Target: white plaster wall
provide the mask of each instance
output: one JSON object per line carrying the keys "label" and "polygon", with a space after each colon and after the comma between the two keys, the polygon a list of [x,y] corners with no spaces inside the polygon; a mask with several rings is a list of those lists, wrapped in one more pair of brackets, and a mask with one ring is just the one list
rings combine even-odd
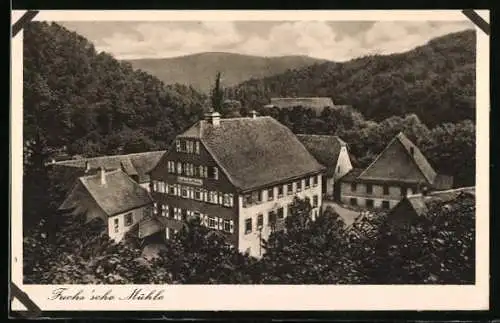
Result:
{"label": "white plaster wall", "polygon": [[[314,208],[312,214],[318,214],[322,204],[321,175],[318,176],[318,184],[315,186],[311,185],[309,188],[305,189],[305,179],[302,180],[302,192],[296,192],[296,180],[293,184],[293,193],[289,195],[286,189],[287,185],[284,185],[283,197],[278,198],[278,188],[274,186],[274,200],[268,202],[267,190],[264,190],[262,203],[248,207],[243,207],[243,195],[238,196],[239,213],[238,224],[239,233],[238,244],[238,250],[243,253],[250,248],[250,255],[259,258],[265,251],[260,248],[260,238],[267,239],[272,231],[269,225],[269,211],[276,211],[279,207],[284,207],[284,217],[288,216],[289,212],[288,208],[288,204],[292,203],[295,196],[302,198],[309,197],[312,203],[314,194],[318,196],[318,207]],[[245,234],[245,219],[252,218],[252,232]],[[257,219],[259,214],[263,214],[263,224],[262,231],[257,230]]]}
{"label": "white plaster wall", "polygon": [[353,167],[349,157],[348,151],[346,147],[347,146],[343,146],[340,151],[337,163],[337,166],[335,170],[335,177],[334,175],[335,180],[339,179],[340,178],[349,172]]}
{"label": "white plaster wall", "polygon": [[[121,241],[126,233],[137,223],[144,217],[145,213],[150,211],[150,206],[147,206],[139,208],[133,210],[116,215],[108,218],[108,233],[109,237],[117,242]],[[129,214],[127,213],[132,213],[132,219],[133,221],[131,225],[125,227],[125,214]],[[115,232],[114,225],[114,220],[118,218],[118,232]]]}

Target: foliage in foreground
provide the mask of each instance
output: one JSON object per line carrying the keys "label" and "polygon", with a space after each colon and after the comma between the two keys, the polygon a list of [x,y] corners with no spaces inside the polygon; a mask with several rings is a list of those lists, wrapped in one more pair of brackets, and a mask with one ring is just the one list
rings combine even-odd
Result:
{"label": "foliage in foreground", "polygon": [[383,214],[366,220],[374,230],[374,235],[353,234],[352,228],[346,228],[340,217],[328,208],[313,222],[310,217],[310,201],[295,199],[291,213],[286,219],[284,227],[275,231],[263,245],[266,251],[262,259],[258,260],[241,253],[227,244],[227,237],[223,234],[201,226],[199,220],[193,219],[170,241],[167,250],[161,253],[159,259],[147,260],[141,257],[141,250],[126,243],[112,243],[103,232],[103,222],[95,221],[85,225],[76,222],[51,235],[40,226],[24,239],[24,271],[25,283],[49,284],[62,283],[100,284],[127,283],[147,284],[160,283],[185,284],[472,284],[475,277],[475,200],[467,196],[461,196],[454,201],[447,203],[437,203],[431,206],[426,216],[416,218],[407,229],[395,229],[388,224]]}

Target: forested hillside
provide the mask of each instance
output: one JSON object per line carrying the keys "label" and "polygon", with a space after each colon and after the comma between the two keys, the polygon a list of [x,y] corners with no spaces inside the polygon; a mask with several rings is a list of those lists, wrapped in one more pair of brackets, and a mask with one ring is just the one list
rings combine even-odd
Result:
{"label": "forested hillside", "polygon": [[285,72],[289,69],[291,70],[301,68],[326,61],[324,60],[303,56],[263,57],[230,53],[218,53],[209,52],[171,58],[151,59],[143,59],[129,60],[133,67],[143,70],[157,77],[167,84],[178,83],[192,86],[196,89],[204,93],[209,93],[213,84],[213,77],[217,72],[221,72],[223,76],[222,82],[224,86],[234,86],[242,82],[253,78],[257,79]]}
{"label": "forested hillside", "polygon": [[24,130],[25,140],[33,140],[45,148],[58,149],[66,146],[69,154],[80,154],[90,156],[162,149],[170,142],[177,133],[194,122],[199,116],[206,97],[188,86],[174,85],[165,86],[159,79],[144,72],[133,69],[129,63],[119,61],[106,53],[97,53],[91,42],[55,23],[33,22],[24,29]]}
{"label": "forested hillside", "polygon": [[269,103],[269,98],[277,96],[324,96],[331,97],[334,103],[340,105],[352,105],[367,119],[379,121],[392,116],[403,116],[409,113],[415,113],[428,127],[447,122],[454,122],[466,119],[475,120],[475,30],[468,30],[433,39],[425,45],[405,53],[381,56],[377,55],[364,57],[344,63],[327,62],[261,79],[250,80],[227,90],[228,96],[239,100],[250,109],[260,110],[263,105]]}

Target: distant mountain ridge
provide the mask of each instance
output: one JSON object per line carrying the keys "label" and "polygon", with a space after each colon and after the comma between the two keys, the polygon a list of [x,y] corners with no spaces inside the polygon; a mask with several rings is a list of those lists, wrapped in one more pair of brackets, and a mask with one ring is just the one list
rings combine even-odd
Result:
{"label": "distant mountain ridge", "polygon": [[222,84],[227,87],[234,86],[250,79],[258,79],[282,73],[288,70],[298,69],[328,61],[305,56],[296,55],[292,56],[266,57],[220,52],[206,52],[183,56],[170,58],[151,58],[128,60],[134,68],[140,69],[151,74],[156,76],[166,84],[171,84],[176,83],[190,85],[201,92],[208,93],[213,85],[214,79],[217,72],[221,72],[222,76]]}

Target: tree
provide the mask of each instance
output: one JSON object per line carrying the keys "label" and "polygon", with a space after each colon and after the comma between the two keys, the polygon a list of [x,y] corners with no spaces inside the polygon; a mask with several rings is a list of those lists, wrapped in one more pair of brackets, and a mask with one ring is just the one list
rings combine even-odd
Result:
{"label": "tree", "polygon": [[220,83],[221,78],[221,74],[219,71],[216,76],[215,83],[215,84],[211,92],[211,102],[213,111],[222,112],[223,104],[223,97],[224,93],[222,87]]}
{"label": "tree", "polygon": [[48,228],[44,219],[23,239],[23,271],[25,283],[30,284],[135,284],[170,283],[170,278],[167,272],[160,266],[156,266],[155,260],[147,262],[141,255],[141,250],[122,242],[116,243],[109,239],[104,222],[100,219],[95,219],[87,223],[84,215],[72,216],[57,214],[59,224],[57,228]]}
{"label": "tree", "polygon": [[222,232],[213,230],[201,225],[199,218],[191,218],[186,223],[182,229],[169,241],[169,246],[167,250],[161,254],[161,261],[160,265],[172,274],[173,283],[190,284],[233,284],[248,283],[252,280],[245,269],[252,265],[252,260],[247,256],[240,253],[229,244],[228,237]]}

